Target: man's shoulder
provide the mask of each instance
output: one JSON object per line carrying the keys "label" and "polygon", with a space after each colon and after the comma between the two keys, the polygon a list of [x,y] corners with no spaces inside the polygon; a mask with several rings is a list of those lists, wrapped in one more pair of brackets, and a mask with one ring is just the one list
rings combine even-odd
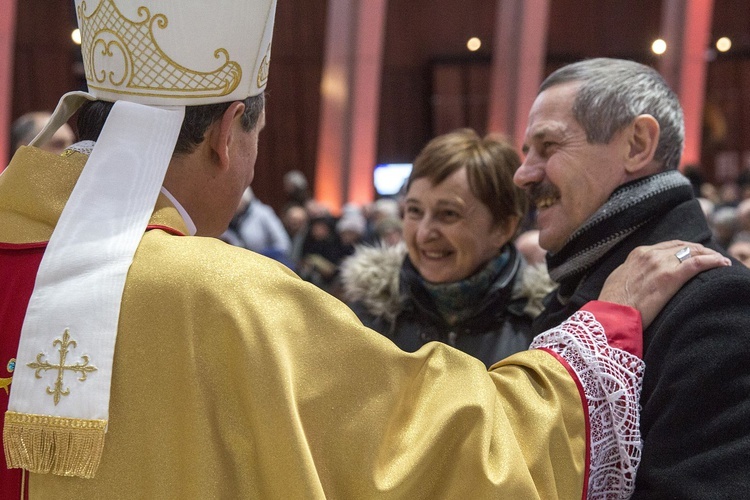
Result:
{"label": "man's shoulder", "polygon": [[233,286],[239,283],[246,283],[273,280],[278,281],[297,280],[297,276],[284,265],[251,251],[228,244],[216,238],[187,236],[173,236],[160,231],[149,231],[142,241],[134,260],[134,267],[137,272],[134,277],[141,279],[161,280],[168,279],[168,283],[179,286],[198,281],[205,277],[211,277],[206,284]]}
{"label": "man's shoulder", "polygon": [[734,338],[738,335],[750,338],[750,309],[748,301],[750,294],[750,270],[735,261],[732,266],[712,269],[701,273],[686,283],[669,302],[649,328],[647,338],[658,336],[660,331],[670,338],[677,333],[679,337],[688,340],[692,338],[703,338],[708,331],[717,342],[723,337]]}
{"label": "man's shoulder", "polygon": [[735,261],[732,266],[721,267],[702,272],[683,286],[681,290],[675,296],[676,301],[686,300],[700,304],[711,304],[722,305],[735,304],[748,305],[748,297],[750,297],[750,269]]}
{"label": "man's shoulder", "polygon": [[750,269],[735,260],[731,266],[719,267],[702,272],[683,286],[678,294],[688,295],[696,293],[706,293],[719,294],[729,297],[735,297],[740,300],[746,301],[748,296],[744,294],[746,290],[750,289]]}

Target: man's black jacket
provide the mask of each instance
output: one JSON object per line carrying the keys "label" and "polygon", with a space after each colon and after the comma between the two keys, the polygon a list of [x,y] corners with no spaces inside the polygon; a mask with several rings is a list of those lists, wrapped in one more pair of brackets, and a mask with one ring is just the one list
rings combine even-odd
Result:
{"label": "man's black jacket", "polygon": [[[670,301],[644,333],[644,358],[646,365],[642,398],[641,429],[644,442],[642,462],[638,471],[634,498],[723,499],[750,498],[750,270],[733,260],[733,265],[704,272],[687,283]],[[563,306],[553,292],[546,300],[547,309],[534,324],[535,334],[559,324],[588,301],[597,299],[607,277],[636,247],[676,239],[696,242],[718,250],[697,200],[690,200],[657,217],[636,231],[608,253],[589,271],[569,301]]]}

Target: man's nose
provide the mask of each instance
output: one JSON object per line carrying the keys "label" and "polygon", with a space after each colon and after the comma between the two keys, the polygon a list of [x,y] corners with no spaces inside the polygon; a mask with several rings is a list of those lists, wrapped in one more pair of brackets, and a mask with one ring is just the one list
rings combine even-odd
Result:
{"label": "man's nose", "polygon": [[526,157],[521,165],[516,171],[513,178],[514,183],[520,188],[524,188],[542,181],[544,176],[544,168],[542,162],[531,153],[526,155]]}

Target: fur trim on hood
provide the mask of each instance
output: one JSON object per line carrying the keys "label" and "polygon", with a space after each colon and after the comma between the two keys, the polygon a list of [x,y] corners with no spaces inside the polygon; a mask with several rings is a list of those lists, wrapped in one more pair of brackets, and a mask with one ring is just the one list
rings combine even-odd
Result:
{"label": "fur trim on hood", "polygon": [[378,317],[383,317],[389,321],[393,321],[400,310],[399,281],[399,275],[402,264],[407,252],[405,244],[402,242],[394,246],[381,245],[377,246],[358,246],[354,254],[343,261],[340,267],[340,277],[343,287],[345,300],[352,302],[361,302],[368,311]]}
{"label": "fur trim on hood", "polygon": [[[403,242],[395,246],[358,246],[354,254],[343,261],[340,268],[340,276],[343,287],[345,300],[351,303],[359,302],[372,314],[390,321],[394,320],[401,310],[401,302],[399,294],[399,282],[401,266],[407,253],[406,245]],[[558,285],[550,279],[545,264],[533,266],[523,263],[521,268],[522,278],[516,280],[512,293],[512,299],[523,298],[528,300],[523,312],[533,319],[543,311],[543,298]]]}

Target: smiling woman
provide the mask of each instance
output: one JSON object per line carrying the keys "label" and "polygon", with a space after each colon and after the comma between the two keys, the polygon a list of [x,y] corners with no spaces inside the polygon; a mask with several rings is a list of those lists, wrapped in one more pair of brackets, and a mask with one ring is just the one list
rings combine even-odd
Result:
{"label": "smiling woman", "polygon": [[530,323],[539,310],[539,300],[553,287],[544,270],[528,266],[511,242],[526,208],[525,195],[512,183],[513,176],[521,161],[511,144],[496,136],[479,137],[472,129],[461,129],[433,139],[416,158],[407,186],[403,227],[405,246],[390,248],[362,247],[341,266],[346,299],[364,323],[390,338],[404,350],[415,351],[429,341],[445,342],[480,359],[488,366],[509,355],[527,348],[531,342]]}

